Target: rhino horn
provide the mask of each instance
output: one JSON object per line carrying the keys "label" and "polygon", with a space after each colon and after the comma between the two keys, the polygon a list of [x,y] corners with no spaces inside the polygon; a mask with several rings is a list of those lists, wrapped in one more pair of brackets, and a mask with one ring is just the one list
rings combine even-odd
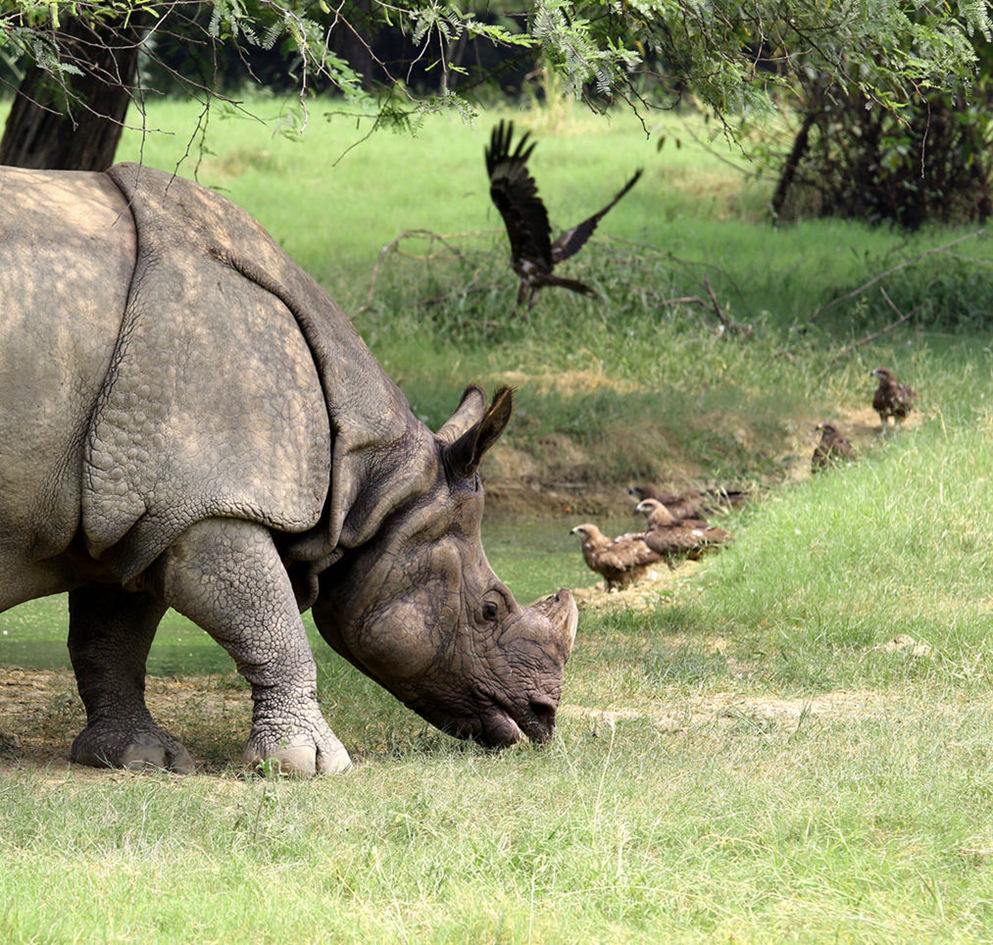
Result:
{"label": "rhino horn", "polygon": [[472,387],[467,389],[456,413],[442,428],[438,435],[449,441],[445,451],[446,463],[455,475],[468,476],[475,471],[482,456],[500,436],[509,421],[512,409],[512,389],[508,387],[500,388],[496,393],[491,404],[473,424],[454,438],[453,433],[460,427],[469,411],[469,402],[480,396],[484,405],[485,399],[481,389]]}

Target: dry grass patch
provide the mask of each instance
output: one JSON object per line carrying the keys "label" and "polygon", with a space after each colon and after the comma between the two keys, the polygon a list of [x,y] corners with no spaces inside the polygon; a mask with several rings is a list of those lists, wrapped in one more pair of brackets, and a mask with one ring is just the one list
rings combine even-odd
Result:
{"label": "dry grass patch", "polygon": [[[85,713],[71,671],[30,670],[0,665],[0,717],[6,749],[0,743],[0,771],[8,765],[48,767],[68,764],[71,741],[85,725]],[[227,686],[225,677],[196,675],[179,679],[151,676],[146,677],[146,700],[153,717],[163,726],[189,745],[222,737],[242,741],[251,727],[251,701],[248,691]],[[73,771],[92,771],[84,766],[73,765]],[[231,762],[238,758],[237,751],[231,755]]]}
{"label": "dry grass patch", "polygon": [[[577,395],[600,389],[607,389],[618,393],[625,394],[649,390],[646,386],[631,380],[609,376],[603,373],[603,363],[597,363],[597,369],[531,373],[520,370],[506,371],[493,375],[493,382],[519,388],[525,388],[543,394],[553,392],[566,395]],[[589,354],[591,362],[599,362],[591,351]]]}
{"label": "dry grass patch", "polygon": [[[663,564],[648,570],[643,578],[625,587],[607,591],[603,581],[588,587],[572,588],[581,611],[600,611],[618,609],[627,609],[637,612],[652,610],[661,602],[671,601],[678,586],[691,578],[699,569],[700,561],[685,561],[675,570],[671,570]],[[591,579],[596,576],[591,573]]]}
{"label": "dry grass patch", "polygon": [[657,701],[637,706],[583,706],[564,704],[560,711],[564,718],[587,719],[594,735],[614,732],[626,723],[646,720],[659,732],[668,734],[721,735],[742,724],[750,725],[767,734],[776,732],[787,736],[809,721],[819,720],[825,722],[880,720],[896,714],[922,714],[921,706],[898,695],[882,694],[869,690],[844,690],[791,698],[745,694],[727,691],[690,694],[675,689]]}

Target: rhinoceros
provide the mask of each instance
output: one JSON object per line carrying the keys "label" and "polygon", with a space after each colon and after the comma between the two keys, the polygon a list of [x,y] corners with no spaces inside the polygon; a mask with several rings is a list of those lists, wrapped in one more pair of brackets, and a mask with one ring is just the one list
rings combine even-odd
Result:
{"label": "rhinoceros", "polygon": [[316,668],[300,615],[309,607],[321,636],[341,655],[442,731],[495,747],[552,737],[565,664],[576,634],[576,605],[568,589],[522,607],[490,568],[482,548],[480,458],[502,432],[511,414],[511,391],[502,388],[489,403],[480,387],[469,386],[451,418],[435,434],[419,421],[341,310],[248,213],[208,188],[144,166],[122,163],[103,173],[0,169],[0,386],[0,610],[44,595],[69,592],[68,648],[88,723],[72,744],[71,759],[85,764],[193,769],[183,744],[154,721],[144,701],[146,657],[157,626],[169,606],[193,620],[228,651],[252,689],[253,719],[244,761],[271,761],[294,773],[333,773],[350,765],[349,755],[321,715],[316,696]]}

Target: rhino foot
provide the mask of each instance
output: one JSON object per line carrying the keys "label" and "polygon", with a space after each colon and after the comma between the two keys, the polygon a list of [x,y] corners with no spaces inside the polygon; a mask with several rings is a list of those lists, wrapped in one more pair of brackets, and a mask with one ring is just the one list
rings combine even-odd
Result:
{"label": "rhino foot", "polygon": [[310,720],[307,732],[296,731],[293,735],[273,736],[264,731],[254,731],[244,751],[243,761],[254,768],[268,769],[270,765],[280,772],[298,776],[328,775],[342,772],[351,766],[351,760],[347,751],[318,712],[316,719]]}
{"label": "rhino foot", "polygon": [[71,751],[71,757],[74,762],[97,767],[118,767],[136,770],[151,768],[169,770],[182,774],[192,773],[194,764],[187,750],[176,738],[157,726],[136,731],[127,731],[98,724],[89,726],[74,740]]}

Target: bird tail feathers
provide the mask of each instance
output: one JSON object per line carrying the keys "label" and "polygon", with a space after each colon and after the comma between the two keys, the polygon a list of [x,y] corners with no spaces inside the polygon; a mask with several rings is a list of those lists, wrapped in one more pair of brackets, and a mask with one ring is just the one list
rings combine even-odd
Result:
{"label": "bird tail feathers", "polygon": [[550,273],[543,278],[541,284],[545,285],[562,287],[583,295],[592,296],[596,295],[595,290],[588,285],[578,280],[558,276]]}

